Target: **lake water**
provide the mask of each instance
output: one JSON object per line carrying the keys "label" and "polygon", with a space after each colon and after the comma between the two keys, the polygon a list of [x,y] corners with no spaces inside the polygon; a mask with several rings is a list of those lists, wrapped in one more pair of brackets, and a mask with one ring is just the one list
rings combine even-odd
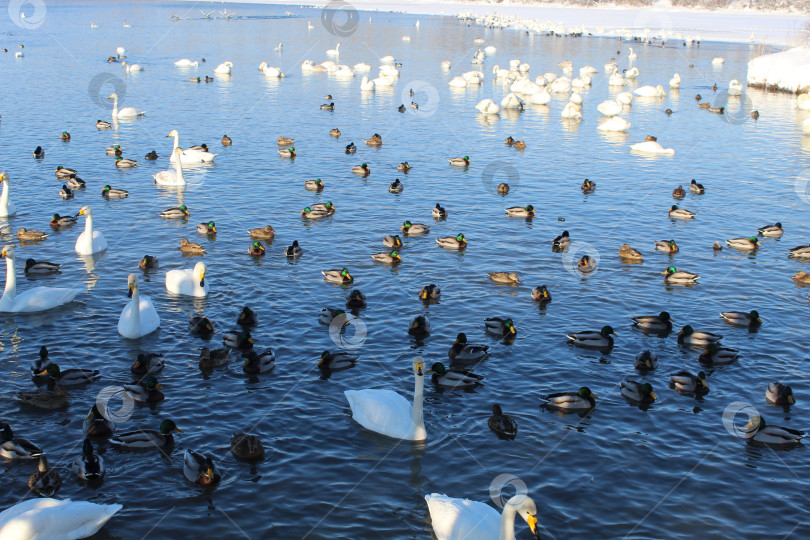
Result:
{"label": "lake water", "polygon": [[[322,23],[320,10],[286,6],[228,5],[238,18],[202,19],[198,4],[49,4],[42,25],[28,30],[0,20],[2,99],[0,103],[0,169],[8,171],[17,214],[2,226],[3,242],[17,244],[19,290],[39,285],[83,287],[78,303],[38,316],[3,316],[0,407],[17,434],[43,446],[66,480],[58,497],[124,504],[99,538],[430,538],[431,527],[424,495],[436,492],[488,502],[490,485],[501,474],[515,474],[538,504],[540,524],[547,538],[807,538],[807,449],[783,451],[753,446],[724,427],[740,401],[755,407],[771,424],[807,428],[807,292],[789,279],[809,265],[787,257],[788,249],[807,242],[809,146],[790,96],[751,90],[729,106],[745,112],[729,117],[697,109],[695,93],[718,105],[730,79],[745,79],[746,63],[756,47],[703,42],[699,47],[638,47],[639,84],[663,84],[679,71],[682,87],[661,100],[638,100],[622,115],[633,124],[628,134],[600,134],[596,106],[611,95],[602,66],[613,56],[625,69],[628,44],[612,39],[551,37],[478,27],[450,18],[360,12],[338,25],[350,29],[338,37]],[[100,445],[109,471],[100,489],[82,486],[71,477],[68,466],[81,451],[82,421],[102,388],[131,381],[130,367],[139,351],[163,351],[168,365],[159,378],[167,399],[154,407],[137,407],[119,431],[155,427],[170,417],[184,430],[169,458],[154,452],[125,453]],[[492,348],[492,356],[474,370],[486,378],[475,391],[425,390],[426,445],[395,441],[366,431],[352,420],[343,390],[380,387],[412,396],[414,355],[448,363],[447,351],[459,331]],[[506,95],[490,71],[516,57],[530,64],[532,80],[566,60],[600,69],[585,97],[581,123],[559,118],[567,95],[517,113],[482,119],[473,107],[481,99]],[[707,371],[710,393],[700,401],[668,389],[669,372],[700,369],[696,352],[678,347],[674,333],[663,340],[632,330],[630,317],[664,310],[682,324],[724,335],[723,344],[741,350],[738,363]],[[323,377],[315,365],[322,350],[338,349],[317,317],[323,307],[342,307],[349,290],[323,282],[320,270],[348,266],[369,304],[360,314],[366,331],[357,368]],[[201,346],[218,346],[244,304],[258,311],[257,348],[275,350],[276,369],[252,379],[243,375],[239,361],[204,375],[196,365]],[[44,413],[19,406],[15,392],[34,388],[28,368],[43,343],[62,366],[101,369],[100,381],[71,391],[69,409]],[[34,246],[20,247],[14,236],[19,226],[46,231],[52,213],[75,214],[86,203],[110,245],[105,255],[88,262],[72,249],[84,221]],[[403,64],[395,87],[362,96],[356,79],[301,73],[303,60],[323,61],[338,41],[341,64],[370,63],[375,77],[380,58],[390,54]],[[182,236],[205,245],[211,295],[202,300],[174,297],[165,291],[164,271],[193,265],[176,250]],[[186,171],[191,185],[179,192],[155,187],[151,174],[168,168],[172,128],[181,132],[181,147],[206,142],[217,155],[214,165]],[[160,331],[139,341],[125,340],[115,330],[133,271],[163,319]],[[587,385],[600,397],[592,414],[562,416],[541,409],[539,395]],[[216,490],[200,489],[183,479],[182,455],[187,447],[215,454],[225,477]],[[370,258],[406,219],[432,225],[429,236],[406,238],[399,267],[383,266]],[[34,464],[1,463],[0,509],[29,496],[26,482]],[[756,228],[780,220],[784,237],[765,240],[756,254],[712,250],[713,242],[756,233]],[[608,324],[619,334],[611,354],[571,348],[565,334]],[[245,430],[263,438],[268,458],[254,465],[237,462],[226,448],[232,433]],[[451,91],[448,80],[469,69],[473,52],[487,44],[498,49],[481,67],[487,78],[482,85]],[[114,89],[147,116],[98,132],[96,119],[110,119],[107,97]],[[667,219],[672,189],[695,178],[706,186],[705,196],[687,195],[681,206],[698,213],[691,223]],[[651,382],[659,399],[646,411],[622,399],[618,382],[625,376]],[[516,441],[501,441],[486,427],[491,405],[497,401],[520,424]],[[89,187],[63,202],[53,171],[58,164],[77,169]],[[764,402],[765,387],[772,379],[791,384],[799,402],[788,412]],[[278,233],[262,261],[249,258],[247,229],[270,224]],[[723,324],[719,311],[758,309],[765,324],[755,333]],[[484,317],[511,315],[518,337],[510,346],[484,334]],[[62,275],[33,281],[22,277],[21,263],[28,257],[62,263]],[[695,287],[665,287],[660,273],[671,264],[702,276]],[[188,317],[203,311],[219,330],[210,344],[187,333]],[[644,157],[628,152],[649,133],[677,153],[672,157]],[[633,357],[645,347],[658,353],[660,368],[644,376],[633,371]],[[331,199],[337,214],[319,222],[301,221],[300,209]],[[433,334],[419,345],[405,333],[411,317],[427,314]],[[107,61],[119,45],[146,71],[128,74]],[[117,143],[140,167],[118,170],[103,149]],[[462,233],[470,243],[464,253],[439,249],[434,238]],[[416,294],[428,282],[442,286],[441,303],[424,307]],[[621,264],[616,251],[625,242],[644,252],[644,264]],[[159,211],[184,202],[192,212],[189,222],[162,220]],[[551,240],[566,229],[577,244],[566,256],[551,252]],[[597,271],[582,276],[571,262],[586,252],[600,257]],[[206,84],[189,82],[232,60],[233,74]],[[539,211],[531,221],[505,217],[503,208],[530,204]],[[547,284],[554,301],[541,311],[529,297],[531,288]],[[296,160],[279,158],[275,140],[281,135],[295,138]],[[487,271],[518,271],[520,286],[494,285]],[[270,81],[255,69],[262,60],[282,68],[288,77]],[[161,270],[141,275],[136,265],[145,253],[160,257]],[[108,202],[99,197],[104,184],[131,191],[128,199]],[[653,249],[653,241],[674,238],[682,250],[672,258]],[[216,240],[196,234],[196,223],[215,220]],[[291,263],[281,253],[295,239],[305,254]],[[318,178],[327,186],[321,194],[305,191],[303,181]],[[437,202],[448,209],[447,221],[433,222],[430,211]],[[365,179],[350,174],[350,168],[365,161],[373,172]],[[204,58],[199,68],[177,69],[174,60]],[[450,167],[447,158],[470,155],[470,168]],[[527,141],[523,152],[503,145],[508,135]],[[597,183],[597,191],[584,196],[579,187],[585,177]],[[422,109],[399,114],[396,107],[414,99]],[[378,149],[362,143],[375,132],[384,138]],[[492,190],[502,180],[513,188],[504,198]],[[386,191],[396,177],[406,186],[400,195]],[[756,122],[746,116],[748,102],[762,114]],[[47,151],[42,161],[30,157],[38,144]],[[318,109],[331,93],[335,112]],[[412,172],[397,173],[396,164],[408,160]],[[154,148],[161,157],[156,163],[142,160]],[[349,157],[342,148],[353,141],[359,150]],[[219,145],[223,133],[233,138],[233,147]],[[726,58],[721,69],[710,65],[716,55]],[[24,44],[24,58],[14,59],[17,44]],[[518,538],[529,534],[521,521]]]}

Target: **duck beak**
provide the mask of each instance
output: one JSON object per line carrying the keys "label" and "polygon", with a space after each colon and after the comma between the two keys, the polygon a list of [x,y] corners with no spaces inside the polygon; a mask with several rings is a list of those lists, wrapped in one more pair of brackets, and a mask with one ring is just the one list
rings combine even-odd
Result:
{"label": "duck beak", "polygon": [[611,332],[612,335],[618,337],[616,333],[615,332]]}
{"label": "duck beak", "polygon": [[157,382],[155,388],[158,389],[162,390],[164,388],[158,383]]}
{"label": "duck beak", "polygon": [[251,338],[249,338],[248,341],[249,343],[254,344],[254,340]]}
{"label": "duck beak", "polygon": [[650,395],[653,399],[657,399],[657,396],[653,393],[655,392],[651,392]]}
{"label": "duck beak", "polygon": [[217,232],[215,227],[212,227],[212,232],[215,233]]}
{"label": "duck beak", "polygon": [[793,405],[795,401],[793,395],[789,395],[787,400],[790,405]]}
{"label": "duck beak", "polygon": [[753,420],[749,421],[744,427],[744,428],[748,428],[753,426]]}
{"label": "duck beak", "polygon": [[512,334],[516,334],[516,330],[514,326],[510,326],[510,333]]}
{"label": "duck beak", "polygon": [[47,369],[37,374],[39,376],[43,376],[47,374]]}
{"label": "duck beak", "polygon": [[592,393],[591,394],[591,398],[596,399],[599,397],[596,394]]}

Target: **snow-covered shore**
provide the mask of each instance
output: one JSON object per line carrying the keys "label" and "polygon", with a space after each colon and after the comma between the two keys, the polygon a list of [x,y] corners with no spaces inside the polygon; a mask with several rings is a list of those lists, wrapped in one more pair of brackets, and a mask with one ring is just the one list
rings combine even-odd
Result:
{"label": "snow-covered shore", "polygon": [[[669,35],[727,42],[752,42],[783,46],[799,46],[805,38],[805,25],[808,21],[808,17],[795,13],[778,13],[749,10],[734,10],[730,9],[711,11],[673,8],[665,0],[652,7],[640,8],[605,7],[593,8],[547,5],[512,4],[507,1],[498,4],[433,0],[351,0],[347,3],[358,10],[391,11],[431,15],[455,15],[466,13],[476,16],[495,14],[511,17],[531,18],[541,22],[552,22],[560,27],[573,28],[585,27],[587,32],[597,35],[618,35],[622,30],[639,31],[648,28],[654,35],[664,31]],[[290,0],[226,0],[227,2],[302,5]],[[325,0],[309,0],[305,5],[321,9],[331,2]]]}
{"label": "snow-covered shore", "polygon": [[757,57],[749,61],[747,80],[749,85],[796,93],[810,91],[810,48],[804,47],[796,47],[789,50]]}

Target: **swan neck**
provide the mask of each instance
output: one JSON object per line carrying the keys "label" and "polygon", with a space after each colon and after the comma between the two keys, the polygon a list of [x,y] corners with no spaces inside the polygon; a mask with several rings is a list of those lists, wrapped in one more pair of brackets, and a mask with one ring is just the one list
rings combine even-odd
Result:
{"label": "swan neck", "polygon": [[141,328],[140,317],[140,309],[139,288],[137,282],[133,288],[133,292],[131,300],[131,313],[134,329],[139,333]]}
{"label": "swan neck", "polygon": [[5,209],[8,207],[9,192],[8,177],[3,181],[2,193],[0,195],[0,208]]}
{"label": "swan neck", "polygon": [[6,283],[3,295],[0,299],[0,306],[6,302],[10,303],[14,301],[16,294],[16,279],[14,263],[14,259],[10,257],[6,257],[6,264],[7,272],[6,279]]}
{"label": "swan neck", "polygon": [[118,99],[117,94],[114,98],[114,103],[113,107],[112,116],[117,118],[118,112]]}
{"label": "swan neck", "polygon": [[173,151],[179,147],[179,134],[177,133],[176,132],[173,136]]}
{"label": "swan neck", "polygon": [[[184,183],[183,171],[180,157],[176,156],[175,166],[176,178],[178,183]],[[177,146],[177,141],[175,138],[175,146]]]}
{"label": "swan neck", "polygon": [[423,401],[424,379],[424,375],[415,375],[414,396],[412,410],[412,435],[417,439],[424,439],[426,436],[423,415]]}
{"label": "swan neck", "polygon": [[515,518],[517,507],[512,504],[506,504],[501,515],[500,526],[499,540],[515,540]]}
{"label": "swan neck", "polygon": [[93,226],[92,215],[88,213],[85,213],[86,218],[85,229],[85,234],[91,243],[92,242]]}

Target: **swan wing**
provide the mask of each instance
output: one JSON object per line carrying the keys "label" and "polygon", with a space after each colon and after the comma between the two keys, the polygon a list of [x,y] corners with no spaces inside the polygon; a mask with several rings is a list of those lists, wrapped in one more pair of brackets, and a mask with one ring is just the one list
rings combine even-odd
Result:
{"label": "swan wing", "polygon": [[495,509],[486,504],[466,499],[458,499],[435,493],[425,496],[428,506],[434,532],[438,540],[493,540],[499,538],[500,516]]}
{"label": "swan wing", "polygon": [[65,540],[88,537],[94,534],[116,513],[124,506],[118,504],[104,505],[83,501],[59,500],[46,498],[44,499],[30,499],[9,508],[0,514],[0,538],[19,538]]}
{"label": "swan wing", "polygon": [[79,289],[57,288],[43,287],[37,287],[17,295],[14,302],[13,311],[18,312],[37,312],[52,309],[71,302],[82,291]]}
{"label": "swan wing", "polygon": [[410,439],[413,425],[412,416],[412,406],[407,399],[394,391],[382,389],[365,389],[361,390],[348,390],[344,392],[351,408],[353,418],[361,425],[367,429],[391,437],[402,439]]}

